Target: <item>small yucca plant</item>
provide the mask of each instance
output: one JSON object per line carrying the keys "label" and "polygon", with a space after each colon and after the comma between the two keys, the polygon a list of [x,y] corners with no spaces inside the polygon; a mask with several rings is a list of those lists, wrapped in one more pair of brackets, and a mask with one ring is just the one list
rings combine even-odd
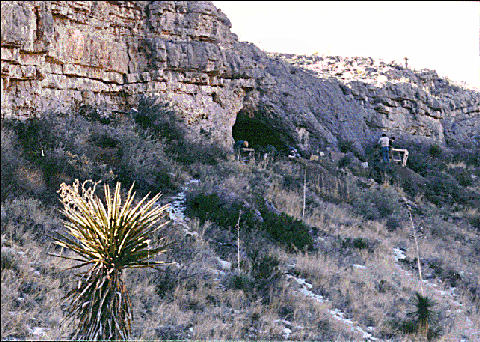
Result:
{"label": "small yucca plant", "polygon": [[133,184],[123,204],[120,193],[121,184],[117,183],[113,195],[108,185],[104,185],[105,205],[95,194],[96,183],[89,181],[84,182],[80,190],[78,179],[71,185],[62,184],[58,192],[63,206],[64,224],[69,234],[61,234],[55,239],[57,244],[72,251],[77,255],[62,257],[80,262],[72,268],[88,267],[85,271],[78,274],[80,278],[77,285],[65,296],[69,304],[67,311],[67,318],[76,318],[80,321],[74,337],[90,340],[105,339],[127,339],[131,330],[131,323],[133,319],[131,302],[122,278],[122,273],[125,268],[154,267],[164,263],[150,260],[152,257],[166,250],[166,245],[150,249],[149,242],[155,232],[166,224],[165,217],[167,206],[155,206],[160,194],[148,200],[148,195],[134,205]]}
{"label": "small yucca plant", "polygon": [[413,314],[416,320],[417,334],[421,334],[426,338],[428,338],[429,324],[432,318],[433,314],[432,309],[433,303],[429,297],[423,296],[417,292],[416,295],[415,305],[416,309]]}
{"label": "small yucca plant", "polygon": [[428,296],[424,296],[416,292],[413,301],[414,311],[407,313],[408,320],[404,321],[401,328],[404,333],[414,333],[420,336],[421,339],[428,340],[433,337],[437,337],[441,330],[438,327],[432,326],[436,320],[437,313],[431,309],[435,304]]}

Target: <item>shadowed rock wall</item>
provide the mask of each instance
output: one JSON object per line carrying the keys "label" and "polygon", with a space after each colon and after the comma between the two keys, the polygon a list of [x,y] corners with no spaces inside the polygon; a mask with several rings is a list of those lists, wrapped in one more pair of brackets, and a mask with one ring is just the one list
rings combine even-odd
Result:
{"label": "shadowed rock wall", "polygon": [[344,94],[348,97],[359,101],[366,110],[375,112],[367,123],[371,129],[385,129],[398,135],[407,135],[411,137],[424,138],[440,143],[449,142],[465,142],[480,143],[480,92],[454,83],[447,79],[438,76],[435,71],[426,69],[414,70],[394,62],[388,62],[361,57],[351,57],[283,54],[271,53],[271,57],[280,58],[294,65],[311,71],[321,79],[330,79],[339,81]]}

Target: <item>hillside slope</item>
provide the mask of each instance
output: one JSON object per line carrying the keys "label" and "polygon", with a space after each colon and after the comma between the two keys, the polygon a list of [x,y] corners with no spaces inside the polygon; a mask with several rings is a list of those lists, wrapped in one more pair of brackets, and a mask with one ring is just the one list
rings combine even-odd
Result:
{"label": "hillside slope", "polygon": [[[1,340],[62,340],[72,338],[79,322],[63,323],[70,303],[63,297],[77,285],[75,262],[61,258],[72,254],[53,243],[52,236],[64,231],[58,193],[61,184],[91,179],[126,189],[133,185],[139,197],[162,192],[158,205],[170,203],[169,224],[151,236],[152,246],[163,238],[172,243],[166,253],[154,259],[172,263],[157,270],[132,270],[125,273],[125,283],[131,297],[134,317],[131,338],[137,340],[237,340],[404,341],[417,339],[416,293],[421,293],[433,302],[428,334],[429,340],[474,342],[480,340],[480,158],[478,140],[478,92],[456,87],[429,71],[419,72],[369,59],[268,54],[249,43],[238,42],[225,15],[208,2],[161,1],[33,2],[2,2],[1,239]],[[384,128],[397,137],[396,143],[411,151],[406,166],[383,163],[376,141]],[[247,138],[256,151],[237,160],[230,150],[233,139]],[[302,157],[289,158],[287,145],[299,147]],[[418,264],[422,269],[423,282],[419,279]],[[420,247],[418,257],[413,231]]]}

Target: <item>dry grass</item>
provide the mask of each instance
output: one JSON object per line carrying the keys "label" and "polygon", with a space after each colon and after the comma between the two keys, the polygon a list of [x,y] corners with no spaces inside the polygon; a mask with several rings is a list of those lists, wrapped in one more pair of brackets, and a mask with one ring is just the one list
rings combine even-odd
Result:
{"label": "dry grass", "polygon": [[[157,292],[162,278],[152,271],[126,272],[125,284],[133,290],[131,295],[134,309],[133,338],[145,340],[159,339],[260,340],[280,340],[288,338],[293,340],[349,341],[361,339],[360,335],[351,331],[349,326],[334,318],[328,310],[339,309],[363,328],[373,326],[377,337],[393,335],[396,341],[414,340],[414,336],[403,335],[391,327],[391,321],[400,322],[412,308],[409,300],[420,287],[414,261],[416,255],[408,224],[389,232],[386,226],[386,218],[370,221],[355,213],[347,197],[354,194],[351,187],[345,192],[344,179],[332,172],[333,184],[325,181],[321,184],[310,174],[307,185],[307,204],[304,221],[315,229],[318,249],[307,253],[290,253],[267,239],[254,239],[257,247],[278,257],[283,276],[265,298],[254,298],[250,289],[232,289],[227,283],[234,273],[220,267],[217,257],[235,263],[236,257],[235,235],[207,222],[203,225],[192,219],[187,228],[199,236],[186,236],[183,226],[171,224],[166,231],[170,241],[179,241],[165,258],[179,264],[172,287],[163,298]],[[44,240],[37,242],[39,235],[29,222],[4,222],[2,212],[2,246],[10,246],[26,254],[16,256],[16,266],[2,270],[2,336],[17,334],[19,338],[37,339],[67,339],[72,330],[58,330],[64,308],[58,305],[68,286],[70,274],[60,273],[58,261],[46,255]],[[259,166],[230,161],[217,165],[193,165],[204,189],[218,188],[221,193],[250,202],[255,195],[261,194],[280,210],[298,219],[302,219],[303,187],[302,167],[286,160]],[[467,273],[471,279],[480,273],[475,245],[479,238],[478,232],[464,224],[466,218],[478,215],[478,209],[458,210],[459,219],[464,219],[460,224],[444,222],[433,208],[422,217],[415,217],[415,224],[424,227],[424,236],[420,239],[421,259],[441,259],[441,268]],[[444,330],[440,341],[459,341],[463,333],[471,341],[478,341],[478,336],[467,330],[473,326],[480,330],[479,304],[466,289],[473,284],[462,278],[459,282],[455,298],[441,292],[450,290],[447,281],[438,277],[429,281],[438,287],[425,287],[426,293],[438,304],[434,307],[442,312],[440,324]],[[55,217],[46,207],[17,199],[16,217],[34,215],[36,221],[45,223],[37,229],[43,232],[55,229],[51,219]],[[285,276],[286,272],[300,276],[313,285],[312,292],[326,296],[328,301],[321,303],[299,292],[299,284]],[[393,248],[404,247],[409,264],[396,263],[393,256]],[[360,249],[342,243],[357,238],[367,241],[369,248]],[[35,293],[23,293],[22,286],[31,281],[41,284]],[[29,329],[35,326],[49,328],[44,336],[34,336]],[[419,195],[415,200],[420,207],[428,207],[428,202]],[[36,186],[40,186],[38,174],[29,181]],[[247,244],[243,244],[242,257],[246,260]],[[292,181],[289,187],[283,182],[286,175]],[[403,196],[402,188],[388,186]],[[459,313],[454,299],[464,305]],[[463,167],[462,162],[449,167]],[[184,173],[174,178],[184,178]]]}
{"label": "dry grass", "polygon": [[[66,338],[71,332],[71,327],[62,326],[61,322],[65,318],[60,304],[66,291],[64,282],[65,272],[58,273],[58,269],[63,269],[69,263],[60,262],[55,258],[49,256],[45,253],[54,249],[50,247],[40,247],[33,241],[23,246],[13,245],[9,248],[15,251],[15,262],[19,266],[15,269],[2,269],[2,302],[2,336],[16,336],[20,338],[57,340]],[[32,329],[36,327],[44,328],[44,334],[34,335]],[[2,248],[2,255],[5,249]]]}
{"label": "dry grass", "polygon": [[[362,269],[344,265],[338,255],[330,255],[326,252],[307,253],[295,255],[282,255],[283,263],[290,263],[295,259],[295,270],[316,288],[328,291],[328,297],[336,307],[344,307],[357,322],[376,326],[378,331],[387,333],[391,331],[389,321],[403,319],[405,313],[411,309],[410,299],[415,291],[420,291],[420,283],[415,269],[406,271],[405,266],[398,265],[393,259],[393,248],[399,246],[407,246],[406,255],[409,260],[414,260],[416,254],[408,226],[404,225],[402,229],[392,232],[387,231],[383,223],[375,221],[364,221],[354,216],[346,209],[334,204],[328,204],[324,210],[313,210],[304,220],[328,233],[349,237],[359,237],[380,242],[372,255],[362,250],[358,254],[361,258],[361,264],[367,268]],[[465,245],[458,241],[454,243],[429,235],[420,240],[421,258],[436,258],[443,260],[450,269],[476,274],[480,271],[475,261],[466,261],[465,254],[472,253],[470,249],[465,250]],[[462,311],[443,319],[442,324],[448,326],[445,337],[459,336],[459,331],[465,331],[465,321],[472,320],[471,326],[478,327],[478,312],[469,313]],[[437,308],[442,312],[456,307],[453,298],[443,295],[443,291],[448,290],[449,286],[440,281],[437,288],[426,288],[426,293],[438,303]],[[289,211],[292,207],[291,202],[300,202],[300,196],[294,192],[287,192],[278,191],[278,200],[274,202],[279,209]],[[468,239],[478,238],[478,234],[468,229],[457,227],[456,234]],[[475,307],[479,303],[472,302],[471,296],[465,296],[460,293],[459,300],[468,308]],[[384,290],[378,291],[381,283]],[[345,298],[349,299],[345,305]],[[471,335],[473,341],[475,337]]]}

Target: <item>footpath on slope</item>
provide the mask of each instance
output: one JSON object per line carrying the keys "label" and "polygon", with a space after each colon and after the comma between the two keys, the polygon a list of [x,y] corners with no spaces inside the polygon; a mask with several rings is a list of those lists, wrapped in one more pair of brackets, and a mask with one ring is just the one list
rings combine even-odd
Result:
{"label": "footpath on slope", "polygon": [[[179,193],[172,197],[168,211],[170,219],[183,228],[185,234],[198,238],[199,236],[197,232],[191,230],[188,224],[189,220],[185,215],[185,209],[186,193],[192,184],[198,184],[200,180],[194,179],[186,182]],[[361,334],[362,338],[369,341],[377,341],[379,340],[373,336],[374,327],[367,327],[367,331],[366,331],[350,318],[346,318],[346,314],[336,308],[328,309],[328,313],[335,319],[348,326],[353,333]],[[288,279],[294,279],[301,287],[300,293],[321,303],[329,303],[328,299],[323,296],[315,294],[311,291],[312,285],[305,280],[297,277],[287,272],[285,277]],[[291,323],[287,321],[283,321],[284,325],[285,325],[283,337],[288,339],[292,331],[289,327],[291,327]],[[222,269],[231,269],[231,263],[218,257],[217,258],[218,263]]]}

